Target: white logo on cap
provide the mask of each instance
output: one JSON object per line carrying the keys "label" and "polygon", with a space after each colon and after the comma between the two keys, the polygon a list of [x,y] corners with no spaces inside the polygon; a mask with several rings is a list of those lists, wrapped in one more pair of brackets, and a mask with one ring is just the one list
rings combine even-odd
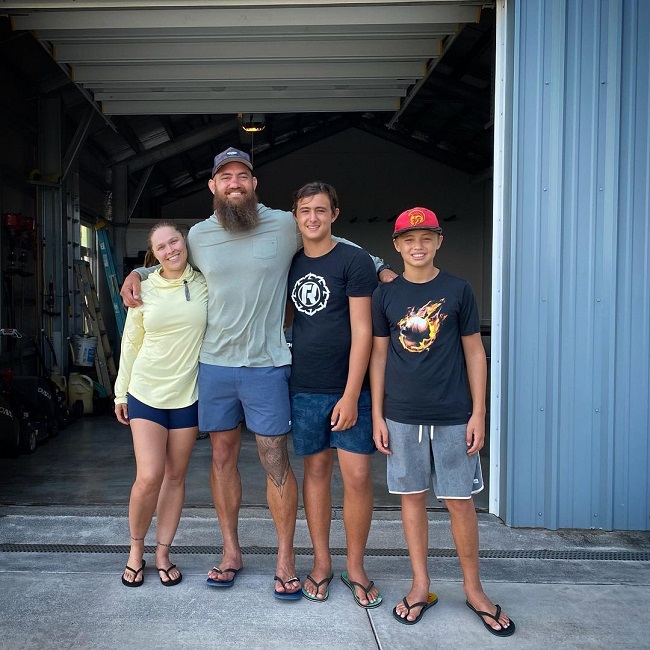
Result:
{"label": "white logo on cap", "polygon": [[233,151],[228,151],[226,155],[228,156],[237,155],[237,152]]}

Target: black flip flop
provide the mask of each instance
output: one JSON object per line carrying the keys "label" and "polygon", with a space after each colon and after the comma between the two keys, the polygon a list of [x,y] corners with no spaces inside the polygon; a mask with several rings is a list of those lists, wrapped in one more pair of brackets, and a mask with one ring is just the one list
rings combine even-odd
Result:
{"label": "black flip flop", "polygon": [[167,581],[163,581],[162,577],[159,576],[160,581],[164,586],[169,587],[174,586],[178,584],[182,581],[182,575],[179,570],[179,575],[176,579],[172,579],[169,574],[171,570],[176,568],[176,564],[173,564],[167,569],[156,567],[156,571],[165,573],[168,579]]}
{"label": "black flip flop", "polygon": [[438,603],[438,598],[435,593],[429,592],[427,599],[428,600],[415,603],[410,606],[405,596],[402,601],[407,610],[407,617],[412,608],[420,607],[422,608],[417,616],[413,621],[409,620],[405,617],[400,616],[397,611],[397,606],[393,610],[393,616],[401,623],[407,625],[413,625],[419,622],[425,612],[428,609]]}
{"label": "black flip flop", "polygon": [[[511,619],[508,627],[502,626],[498,621],[501,611],[500,605],[496,604],[496,613],[494,614],[487,612],[477,610],[466,600],[466,604],[481,620],[481,621],[489,632],[498,637],[507,637],[513,635],[515,631],[515,623]],[[483,619],[483,615],[491,618],[501,625],[501,629],[496,630]]]}
{"label": "black flip flop", "polygon": [[126,565],[125,570],[128,570],[135,574],[132,582],[127,581],[122,574],[122,585],[129,587],[133,587],[133,588],[142,586],[144,582],[144,573],[142,579],[142,580],[136,582],[137,575],[142,572],[146,565],[146,561],[142,560],[142,566],[137,571],[130,567],[131,566]]}

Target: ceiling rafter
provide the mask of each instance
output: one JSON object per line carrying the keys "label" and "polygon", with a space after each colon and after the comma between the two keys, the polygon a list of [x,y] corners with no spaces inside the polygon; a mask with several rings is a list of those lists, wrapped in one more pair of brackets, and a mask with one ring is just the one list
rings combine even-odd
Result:
{"label": "ceiling rafter", "polygon": [[[478,0],[380,0],[376,2],[333,0],[316,3],[280,0],[266,0],[181,3],[123,1],[119,3],[67,2],[34,3],[4,1],[1,7],[11,14],[15,30],[31,30],[91,102],[99,101],[105,116],[257,112],[396,111],[408,87],[421,80],[443,49],[441,45],[465,23],[478,21],[483,3]],[[260,93],[257,97],[238,96],[246,89]],[[323,95],[311,94],[310,85],[317,84]],[[370,83],[377,94],[368,93]],[[202,90],[209,96],[195,97]],[[221,98],[209,94],[225,92]]]}
{"label": "ceiling rafter", "polygon": [[[31,48],[51,55],[48,77],[33,72],[37,93],[59,93],[68,110],[65,119],[80,122],[85,102],[93,101],[118,130],[114,133],[102,126],[90,133],[88,145],[112,164],[127,163],[131,186],[136,188],[145,168],[155,165],[139,205],[148,205],[191,187],[203,191],[208,162],[216,150],[229,146],[250,147],[250,137],[243,134],[236,116],[241,113],[258,113],[266,118],[266,131],[255,138],[256,166],[309,144],[316,133],[356,126],[442,163],[476,174],[491,164],[489,145],[492,130],[483,128],[490,114],[491,80],[487,57],[494,31],[488,3],[471,0],[324,0],[317,3],[294,0],[257,0],[183,1],[87,0],[34,2],[2,0],[0,13],[13,16],[15,31],[22,41],[41,40],[43,48]],[[393,134],[387,134],[386,124],[415,84],[419,88],[403,111]],[[444,138],[443,149],[433,143]]]}

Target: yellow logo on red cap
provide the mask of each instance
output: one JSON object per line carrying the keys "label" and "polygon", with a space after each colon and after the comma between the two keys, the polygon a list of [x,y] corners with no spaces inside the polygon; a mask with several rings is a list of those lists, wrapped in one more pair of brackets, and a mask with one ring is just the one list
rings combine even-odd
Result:
{"label": "yellow logo on red cap", "polygon": [[423,212],[419,210],[414,210],[409,213],[409,220],[411,227],[415,227],[425,222],[425,216]]}

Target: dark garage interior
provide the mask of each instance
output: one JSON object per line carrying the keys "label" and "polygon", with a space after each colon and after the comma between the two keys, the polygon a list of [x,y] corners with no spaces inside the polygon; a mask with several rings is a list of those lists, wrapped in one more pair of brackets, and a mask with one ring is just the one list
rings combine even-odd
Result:
{"label": "dark garage interior", "polygon": [[[252,155],[262,202],[288,209],[292,189],[319,176],[337,186],[344,208],[337,232],[397,265],[389,235],[396,214],[413,203],[428,204],[439,213],[449,240],[442,258],[445,267],[471,279],[479,300],[485,341],[489,354],[492,143],[493,139],[494,10],[480,2],[373,7],[283,8],[253,12],[242,22],[229,8],[204,10],[185,21],[178,10],[94,9],[62,2],[48,10],[18,2],[0,6],[0,129],[4,145],[0,154],[0,233],[2,289],[0,300],[2,398],[22,405],[23,418],[6,418],[5,454],[51,451],[63,438],[40,450],[40,445],[69,426],[85,427],[112,422],[111,386],[119,358],[119,321],[124,311],[115,293],[125,272],[142,262],[148,226],[163,217],[189,225],[210,214],[208,183],[213,155],[231,145]],[[93,336],[97,337],[94,360],[83,357],[92,352]]]}

